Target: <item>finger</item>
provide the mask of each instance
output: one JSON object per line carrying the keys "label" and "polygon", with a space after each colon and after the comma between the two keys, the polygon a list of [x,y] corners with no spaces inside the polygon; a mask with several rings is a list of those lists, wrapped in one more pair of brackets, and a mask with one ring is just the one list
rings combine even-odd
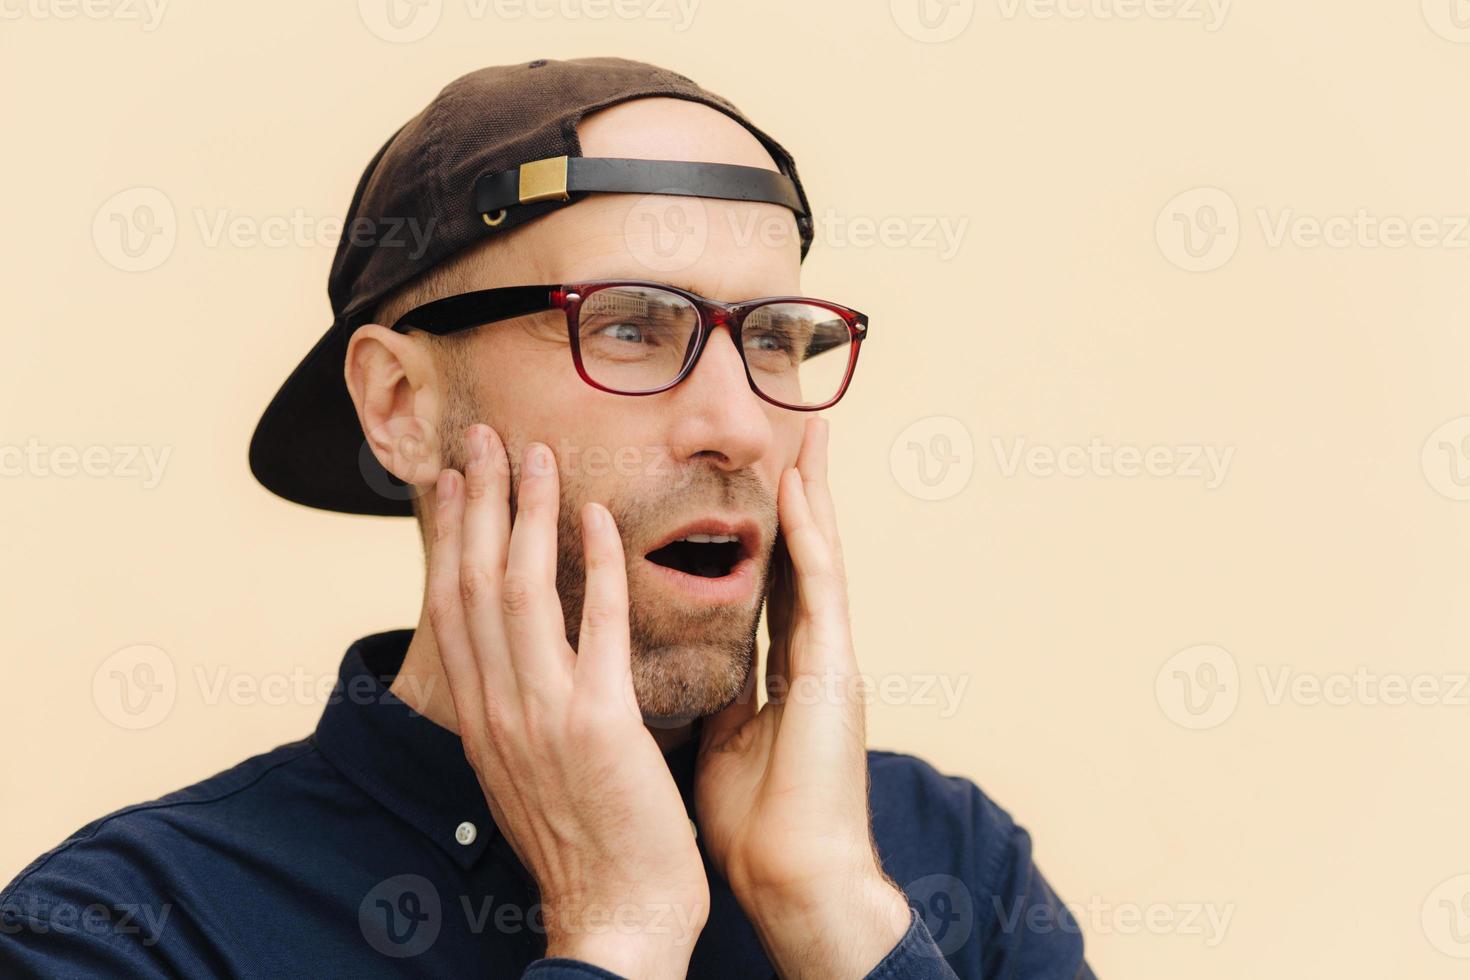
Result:
{"label": "finger", "polygon": [[789,688],[789,666],[788,662],[793,601],[793,574],[788,553],[783,536],[779,532],[772,553],[770,567],[770,586],[767,599],[767,627],[769,642],[765,672],[765,686],[768,699],[780,704]]}
{"label": "finger", "polygon": [[481,689],[480,669],[469,639],[460,588],[461,525],[464,507],[463,479],[455,470],[443,469],[436,482],[433,538],[429,551],[425,604],[430,626],[448,682],[461,736],[469,736],[480,729],[482,707],[479,696]]}
{"label": "finger", "polygon": [[818,526],[831,545],[834,553],[840,557],[841,553],[834,502],[831,495],[828,474],[829,440],[830,426],[825,418],[815,416],[807,419],[802,446],[796,464],[801,474],[805,498]]}
{"label": "finger", "polygon": [[794,682],[799,675],[821,671],[825,666],[840,669],[852,666],[850,644],[846,640],[846,595],[835,554],[817,524],[804,493],[802,479],[796,470],[788,470],[783,474],[778,495],[781,526],[794,573],[792,619],[788,633],[801,625],[811,631],[800,645],[791,644],[788,654],[787,675]]}
{"label": "finger", "polygon": [[582,510],[582,536],[584,553],[585,583],[575,671],[579,683],[585,683],[600,697],[615,698],[625,691],[630,679],[629,605],[624,550],[614,519],[606,507],[598,503],[587,503]]}
{"label": "finger", "polygon": [[464,511],[462,551],[459,558],[459,579],[469,633],[479,666],[481,686],[486,695],[509,701],[515,696],[515,679],[510,664],[500,599],[507,557],[510,528],[509,501],[509,475],[504,446],[495,431],[487,425],[475,424],[466,431],[467,458],[464,482]]}
{"label": "finger", "polygon": [[523,701],[529,693],[545,699],[571,682],[574,658],[566,640],[566,626],[556,588],[556,575],[559,490],[555,461],[549,448],[536,441],[527,446],[518,488],[516,514],[511,532],[504,579],[501,585],[501,605],[510,661]]}

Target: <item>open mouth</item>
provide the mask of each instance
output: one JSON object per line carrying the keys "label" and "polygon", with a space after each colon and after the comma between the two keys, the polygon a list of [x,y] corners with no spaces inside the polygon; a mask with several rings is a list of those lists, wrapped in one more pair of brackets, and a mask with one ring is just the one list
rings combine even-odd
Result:
{"label": "open mouth", "polygon": [[698,607],[746,605],[753,601],[760,586],[756,559],[763,536],[760,527],[751,519],[735,513],[707,515],[687,522],[651,542],[657,544],[643,556],[651,566],[649,584],[685,608],[690,604]]}
{"label": "open mouth", "polygon": [[646,559],[655,564],[701,578],[721,578],[729,575],[744,555],[744,550],[738,535],[729,534],[690,533],[647,554]]}

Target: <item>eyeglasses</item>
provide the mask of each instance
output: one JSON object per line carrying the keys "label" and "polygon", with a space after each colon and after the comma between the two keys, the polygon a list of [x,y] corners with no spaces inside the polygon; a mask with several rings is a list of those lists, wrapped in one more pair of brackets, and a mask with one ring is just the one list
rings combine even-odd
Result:
{"label": "eyeglasses", "polygon": [[465,293],[433,301],[403,314],[391,327],[400,333],[415,328],[438,336],[553,309],[564,310],[571,353],[578,375],[592,387],[614,394],[641,396],[666,391],[683,381],[692,371],[715,328],[725,324],[740,354],[751,389],[765,401],[786,409],[809,412],[828,408],[839,400],[848,388],[868,326],[866,314],[822,300],[789,296],[766,297],[732,304],[718,302],[667,284],[640,280],[599,280],[573,284],[511,286]]}

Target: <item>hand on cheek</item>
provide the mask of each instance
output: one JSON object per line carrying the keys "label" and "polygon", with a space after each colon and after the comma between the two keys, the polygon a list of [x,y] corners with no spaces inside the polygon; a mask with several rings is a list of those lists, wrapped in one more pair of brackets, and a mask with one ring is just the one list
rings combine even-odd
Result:
{"label": "hand on cheek", "polygon": [[[611,515],[601,504],[587,504],[581,513],[586,570],[585,597],[577,651],[570,647],[556,586],[559,492],[557,466],[549,448],[536,442],[527,446],[514,522],[510,513],[510,469],[500,441],[489,427],[477,424],[468,432],[466,473],[444,470],[436,484],[436,508],[426,605],[450,687],[466,756],[476,773],[497,824],[539,885],[550,955],[572,956],[628,976],[683,977],[696,935],[708,916],[708,885],[681,797],[661,753],[642,721],[632,687],[626,574],[621,540]],[[647,914],[650,927],[618,930],[594,928],[617,909],[627,923],[630,908]],[[688,936],[660,928],[671,910],[696,929]]]}
{"label": "hand on cheek", "polygon": [[774,551],[768,617],[770,644],[765,681],[770,701],[756,710],[753,676],[740,700],[706,722],[696,783],[697,807],[706,850],[727,879],[783,975],[863,975],[901,939],[910,917],[905,897],[884,874],[873,847],[868,807],[865,708],[857,683],[857,664],[851,638],[841,547],[826,473],[827,429],[825,419],[809,419],[796,467],[782,473],[777,497],[783,547]]}

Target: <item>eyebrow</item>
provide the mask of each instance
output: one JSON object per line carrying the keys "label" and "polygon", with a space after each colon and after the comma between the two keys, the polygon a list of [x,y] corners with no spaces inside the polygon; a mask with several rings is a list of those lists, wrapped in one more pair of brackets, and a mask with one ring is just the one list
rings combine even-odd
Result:
{"label": "eyebrow", "polygon": [[648,274],[646,269],[642,274],[626,274],[626,267],[615,267],[611,270],[596,274],[563,279],[559,282],[571,282],[617,280],[633,280],[651,282],[683,290],[706,299],[733,304],[749,302],[753,300],[796,295],[801,297],[804,293],[776,292],[778,293],[763,292],[738,298],[727,298],[711,296],[697,288],[689,281],[678,278],[662,278]]}
{"label": "eyebrow", "polygon": [[681,280],[671,280],[655,279],[651,281],[661,282],[699,295],[703,295],[699,290],[694,288],[690,282]]}
{"label": "eyebrow", "polygon": [[664,279],[649,275],[645,274],[607,274],[573,279],[565,281],[603,281],[630,280],[651,282],[676,288],[702,296],[705,295],[686,281],[671,279]]}
{"label": "eyebrow", "polygon": [[764,293],[735,299],[727,299],[719,297],[714,297],[696,288],[688,281],[676,279],[663,279],[645,276],[607,276],[601,278],[612,279],[618,278],[629,279],[640,279],[665,285],[686,291],[700,297],[728,303],[740,303],[771,296],[787,294]]}

